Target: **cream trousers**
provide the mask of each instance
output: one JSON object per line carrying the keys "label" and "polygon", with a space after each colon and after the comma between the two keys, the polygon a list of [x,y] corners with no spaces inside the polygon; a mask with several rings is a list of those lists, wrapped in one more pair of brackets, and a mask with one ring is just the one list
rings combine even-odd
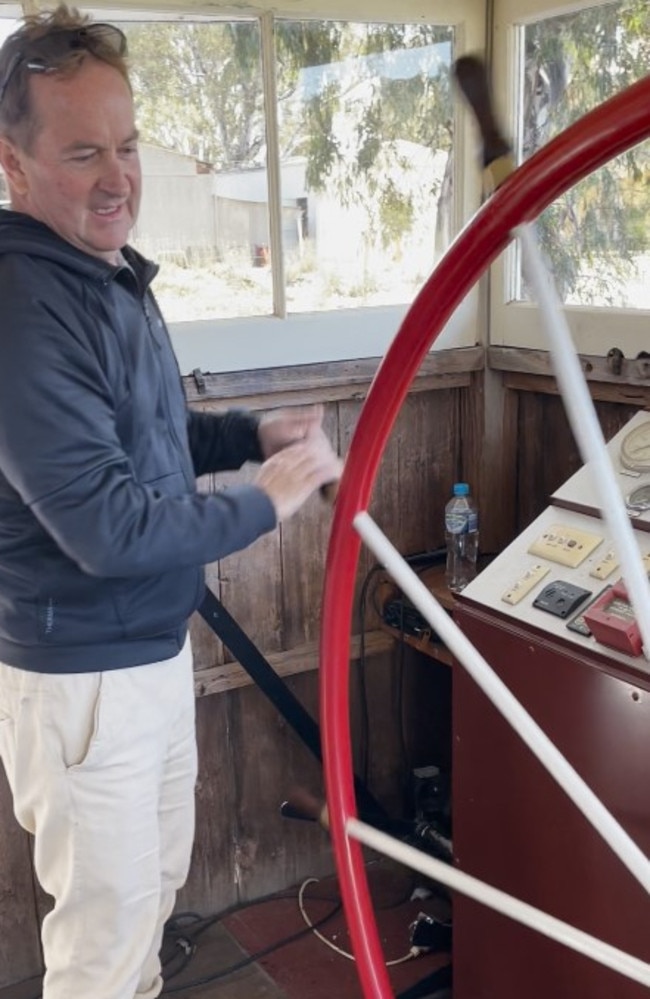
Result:
{"label": "cream trousers", "polygon": [[39,882],[55,904],[43,921],[42,938],[45,966],[43,999],[153,999],[162,989],[159,954],[164,924],[173,908],[176,893],[187,877],[194,831],[194,793],[197,769],[192,661],[189,640],[179,656],[159,663],[105,672],[56,675],[28,672],[0,664],[0,753],[13,795],[15,815],[22,826],[35,837],[34,862]]}

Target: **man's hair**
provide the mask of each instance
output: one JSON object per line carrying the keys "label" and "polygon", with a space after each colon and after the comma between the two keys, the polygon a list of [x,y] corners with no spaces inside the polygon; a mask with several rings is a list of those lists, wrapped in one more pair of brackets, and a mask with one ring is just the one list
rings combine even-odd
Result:
{"label": "man's hair", "polygon": [[[9,36],[0,48],[0,86],[6,82],[4,93],[0,94],[0,133],[27,151],[40,127],[33,105],[29,83],[32,73],[27,63],[34,55],[38,56],[43,45],[49,39],[63,38],[78,31],[83,35],[88,26],[93,31],[91,18],[62,2],[52,11],[44,11],[24,16],[22,26]],[[117,70],[130,88],[130,83],[125,52],[119,52],[112,44],[102,44],[101,36],[92,34],[90,45],[81,44],[57,55],[48,71],[60,76],[73,76],[88,56],[104,62]]]}

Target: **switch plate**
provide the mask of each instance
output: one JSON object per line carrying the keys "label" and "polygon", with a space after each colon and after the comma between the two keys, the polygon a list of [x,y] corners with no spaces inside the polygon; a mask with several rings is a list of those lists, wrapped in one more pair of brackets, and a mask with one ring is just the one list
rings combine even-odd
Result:
{"label": "switch plate", "polygon": [[555,524],[548,527],[529,547],[529,553],[546,558],[559,564],[572,568],[579,566],[598,546],[603,540],[602,536],[594,534],[561,524]]}
{"label": "switch plate", "polygon": [[506,603],[513,605],[518,604],[550,571],[548,567],[538,563],[531,567],[503,594],[501,599]]}
{"label": "switch plate", "polygon": [[590,571],[589,575],[600,580],[604,580],[616,570],[619,566],[618,558],[614,551],[610,550]]}

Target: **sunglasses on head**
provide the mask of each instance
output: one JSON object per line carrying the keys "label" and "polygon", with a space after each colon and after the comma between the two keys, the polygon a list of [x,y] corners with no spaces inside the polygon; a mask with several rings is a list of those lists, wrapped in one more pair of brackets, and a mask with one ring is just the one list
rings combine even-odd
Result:
{"label": "sunglasses on head", "polygon": [[15,52],[0,83],[0,105],[19,66],[23,66],[32,73],[45,73],[56,69],[72,54],[79,51],[85,51],[99,57],[108,53],[125,57],[127,50],[127,41],[123,32],[115,26],[105,23],[95,23],[77,28],[56,28],[40,38],[25,41],[23,48]]}

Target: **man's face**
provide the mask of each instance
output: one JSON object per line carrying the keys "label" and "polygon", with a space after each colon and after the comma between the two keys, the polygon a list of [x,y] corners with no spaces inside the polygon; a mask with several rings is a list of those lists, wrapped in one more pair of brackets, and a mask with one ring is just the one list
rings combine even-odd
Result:
{"label": "man's face", "polygon": [[127,84],[115,68],[87,56],[77,72],[65,79],[49,73],[33,75],[30,81],[37,127],[29,152],[13,147],[11,169],[5,164],[12,190],[12,207],[42,221],[64,239],[85,252],[114,263],[136,220],[141,195],[141,175],[132,97]]}

